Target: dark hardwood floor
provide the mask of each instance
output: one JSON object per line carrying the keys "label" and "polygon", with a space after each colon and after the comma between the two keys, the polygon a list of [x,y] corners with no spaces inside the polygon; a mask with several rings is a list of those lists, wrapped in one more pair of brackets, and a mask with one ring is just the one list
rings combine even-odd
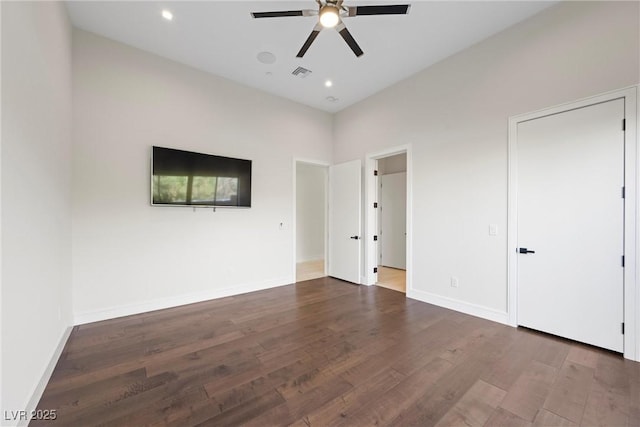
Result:
{"label": "dark hardwood floor", "polygon": [[40,402],[39,409],[57,409],[57,421],[32,421],[30,425],[75,426],[182,426],[203,425],[300,426],[463,426],[571,426],[575,425],[640,426],[640,364],[624,360],[620,355],[526,330],[513,328],[405,298],[404,294],[379,287],[354,286],[328,277],[268,290],[75,327]]}

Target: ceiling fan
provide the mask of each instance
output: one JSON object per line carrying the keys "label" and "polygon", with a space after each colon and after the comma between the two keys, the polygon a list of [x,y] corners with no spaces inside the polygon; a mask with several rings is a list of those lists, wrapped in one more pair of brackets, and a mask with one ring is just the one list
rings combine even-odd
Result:
{"label": "ceiling fan", "polygon": [[358,58],[364,53],[342,21],[343,17],[369,16],[374,15],[396,15],[407,14],[410,6],[408,4],[358,6],[348,7],[343,5],[344,0],[315,0],[318,4],[318,9],[280,11],[266,12],[251,12],[252,18],[269,18],[303,16],[319,16],[319,21],[315,26],[296,56],[302,58],[323,28],[335,28]]}

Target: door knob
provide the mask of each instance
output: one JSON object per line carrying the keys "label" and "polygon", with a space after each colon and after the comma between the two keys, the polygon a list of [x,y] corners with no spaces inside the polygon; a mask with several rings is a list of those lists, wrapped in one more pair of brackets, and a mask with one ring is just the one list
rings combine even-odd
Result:
{"label": "door knob", "polygon": [[359,236],[355,235],[357,236],[352,236],[349,238],[357,240],[359,239]]}
{"label": "door knob", "polygon": [[534,253],[536,252],[534,250],[530,250],[526,248],[519,248],[519,253],[523,254]]}

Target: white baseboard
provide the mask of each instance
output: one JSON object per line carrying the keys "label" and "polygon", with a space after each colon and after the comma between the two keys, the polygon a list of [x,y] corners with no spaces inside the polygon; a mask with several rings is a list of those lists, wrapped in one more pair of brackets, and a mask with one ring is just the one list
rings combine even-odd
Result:
{"label": "white baseboard", "polygon": [[294,283],[296,281],[287,276],[275,279],[227,288],[219,289],[207,291],[156,299],[148,301],[111,307],[78,313],[74,313],[74,325],[78,325],[132,315],[189,304],[225,297],[278,287]]}
{"label": "white baseboard", "polygon": [[507,325],[512,326],[509,321],[509,317],[507,312],[494,309],[466,302],[422,291],[409,289],[407,292],[407,297],[442,307],[478,317]]}
{"label": "white baseboard", "polygon": [[[73,327],[71,325],[64,330],[54,351],[48,363],[25,408],[26,413],[28,414],[35,410],[50,379],[70,335]],[[18,426],[27,426],[29,421],[24,419],[15,424]]]}

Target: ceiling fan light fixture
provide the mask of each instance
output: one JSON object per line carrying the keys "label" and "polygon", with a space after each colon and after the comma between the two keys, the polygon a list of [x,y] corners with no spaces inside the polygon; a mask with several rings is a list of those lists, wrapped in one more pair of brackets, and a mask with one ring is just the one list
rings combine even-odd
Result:
{"label": "ceiling fan light fixture", "polygon": [[336,26],[340,20],[339,15],[339,11],[337,7],[331,4],[327,4],[321,8],[319,15],[320,17],[320,21],[321,25],[325,28],[332,28]]}
{"label": "ceiling fan light fixture", "polygon": [[319,7],[316,9],[298,10],[288,10],[265,12],[251,12],[252,18],[269,18],[319,16],[319,21],[315,26],[296,55],[297,58],[303,58],[306,53],[321,31],[326,28],[335,28],[339,34],[353,52],[356,57],[360,57],[364,53],[356,41],[342,21],[341,16],[346,17],[368,16],[375,15],[407,15],[411,4],[368,5],[362,5],[347,7],[343,5],[345,0],[315,0]]}

